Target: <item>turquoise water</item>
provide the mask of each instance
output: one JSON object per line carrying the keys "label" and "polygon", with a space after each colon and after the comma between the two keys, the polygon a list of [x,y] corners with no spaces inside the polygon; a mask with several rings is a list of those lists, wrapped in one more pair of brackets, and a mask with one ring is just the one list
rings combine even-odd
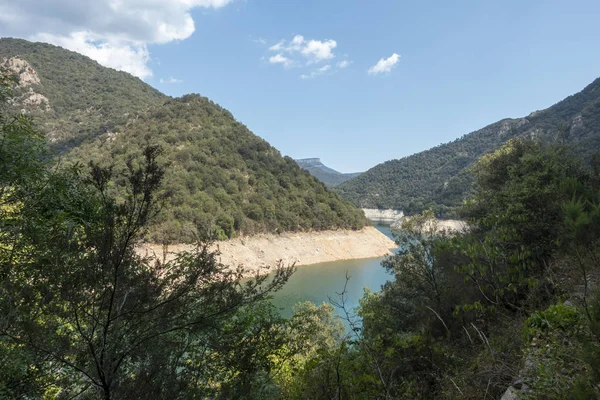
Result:
{"label": "turquoise water", "polygon": [[[324,302],[329,302],[330,297],[335,300],[339,300],[337,293],[343,292],[347,273],[350,278],[346,289],[347,293],[346,306],[350,309],[359,305],[359,299],[363,297],[364,288],[368,287],[373,291],[379,291],[381,286],[391,277],[381,265],[382,258],[373,258],[369,259],[339,261],[300,266],[280,292],[275,293],[272,300],[279,309],[282,316],[291,317],[293,306],[299,302],[308,300],[318,305]],[[391,237],[390,227],[378,226],[378,230]]]}

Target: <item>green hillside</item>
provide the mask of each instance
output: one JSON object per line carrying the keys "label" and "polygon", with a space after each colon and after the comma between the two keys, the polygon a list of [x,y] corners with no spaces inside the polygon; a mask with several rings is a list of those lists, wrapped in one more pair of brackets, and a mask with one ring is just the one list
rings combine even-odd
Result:
{"label": "green hillside", "polygon": [[581,91],[545,110],[535,112],[524,118],[516,119],[505,119],[466,135],[452,142],[401,159],[388,161],[372,168],[363,174],[336,187],[336,191],[346,199],[361,207],[370,208],[386,208],[401,209],[410,214],[432,207],[441,215],[447,215],[450,208],[461,204],[471,191],[472,178],[469,169],[480,156],[496,149],[513,137],[527,137],[546,142],[571,144],[586,159],[596,150],[600,149],[600,78]]}
{"label": "green hillside", "polygon": [[[32,103],[27,108],[27,113],[34,118],[35,124],[47,135],[52,146],[61,153],[96,135],[117,130],[129,117],[165,101],[169,97],[127,73],[104,67],[87,57],[50,44],[29,42],[21,39],[3,38],[0,42],[0,60],[16,57],[26,61],[34,70],[34,74],[39,78],[39,84],[24,85],[16,88],[16,95],[22,99],[27,99],[30,93],[36,93],[48,99],[48,103],[36,107]],[[27,72],[24,67],[19,66],[18,72]]]}
{"label": "green hillside", "polygon": [[186,241],[195,239],[199,232],[211,232],[220,239],[236,235],[263,232],[303,231],[344,228],[359,229],[366,223],[363,213],[331,191],[288,157],[284,157],[274,148],[251,132],[222,107],[199,95],[188,95],[178,99],[172,99],[128,74],[103,67],[86,57],[55,46],[12,39],[0,39],[0,63],[21,77],[12,106],[25,111],[44,134],[55,150],[70,162],[86,165],[92,160],[105,164],[115,164],[115,171],[124,169],[128,160],[140,157],[145,146],[160,145],[163,150],[161,161],[169,167],[162,191],[166,198],[162,213],[150,230],[150,240]]}

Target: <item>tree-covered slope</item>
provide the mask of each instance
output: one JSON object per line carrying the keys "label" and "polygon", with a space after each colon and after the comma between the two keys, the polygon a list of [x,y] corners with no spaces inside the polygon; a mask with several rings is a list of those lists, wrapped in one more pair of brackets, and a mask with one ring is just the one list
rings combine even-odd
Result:
{"label": "tree-covered slope", "polygon": [[308,158],[306,159],[299,159],[295,160],[300,166],[325,184],[329,187],[333,187],[348,180],[360,175],[360,173],[342,173],[324,165],[319,158]]}
{"label": "tree-covered slope", "polygon": [[69,155],[75,161],[96,160],[107,163],[116,163],[117,168],[124,168],[128,159],[138,157],[145,145],[160,145],[163,149],[163,161],[169,163],[164,189],[169,195],[168,202],[153,233],[153,240],[193,239],[197,232],[213,231],[223,238],[239,233],[246,233],[318,230],[337,228],[361,228],[364,223],[363,213],[328,189],[324,185],[298,166],[292,158],[284,157],[265,141],[251,133],[244,125],[236,121],[228,111],[204,97],[193,94],[169,101],[129,121],[119,134],[106,133],[95,141],[82,145]]}
{"label": "tree-covered slope", "polygon": [[153,106],[163,103],[168,97],[137,78],[127,73],[104,67],[87,57],[50,44],[30,42],[22,39],[2,38],[0,42],[0,66],[19,76],[21,83],[15,90],[17,99],[15,106],[34,118],[34,122],[47,137],[55,150],[63,152],[101,133],[118,131],[119,127],[130,117]]}
{"label": "tree-covered slope", "polygon": [[565,99],[546,110],[535,112],[524,118],[502,120],[451,142],[401,159],[388,161],[378,165],[359,176],[336,187],[338,193],[358,206],[368,208],[388,208],[401,209],[408,213],[417,212],[432,206],[439,214],[444,215],[448,208],[461,204],[471,190],[472,177],[468,169],[480,156],[494,150],[514,137],[529,137],[548,142],[562,142],[572,145],[586,158],[600,148],[600,80],[599,78],[582,91]]}

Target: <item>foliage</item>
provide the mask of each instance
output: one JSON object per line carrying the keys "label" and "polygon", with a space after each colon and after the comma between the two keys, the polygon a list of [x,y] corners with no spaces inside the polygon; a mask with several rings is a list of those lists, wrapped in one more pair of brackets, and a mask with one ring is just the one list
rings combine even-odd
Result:
{"label": "foliage", "polygon": [[327,374],[332,377],[330,366],[324,367],[320,364],[321,359],[329,363],[329,356],[343,351],[344,346],[343,337],[345,328],[339,317],[335,316],[333,307],[326,303],[318,306],[310,302],[302,302],[295,306],[292,318],[287,322],[285,332],[288,342],[285,347],[287,357],[278,356],[279,372],[276,376],[276,381],[280,389],[279,397],[286,399],[319,397],[325,389],[321,387],[315,387],[309,384],[312,374]]}
{"label": "foliage", "polygon": [[[30,195],[32,186],[35,185],[35,178],[43,168],[42,163],[34,158],[43,151],[41,136],[33,129],[29,120],[21,116],[10,116],[5,113],[5,102],[11,95],[12,78],[5,74],[0,74],[0,142],[0,209],[0,264],[5,265],[9,260],[10,252],[15,246],[10,244],[19,233],[21,220],[18,213],[23,199]],[[41,387],[48,382],[48,377],[40,367],[39,358],[19,345],[8,341],[0,335],[0,363],[2,370],[0,377],[0,398],[9,398],[18,393],[29,396],[40,396]],[[0,310],[0,329],[5,329],[11,310],[1,305]],[[3,269],[0,276],[0,296],[5,296],[10,288],[5,284],[6,270]]]}
{"label": "foliage", "polygon": [[[516,139],[510,141],[498,151],[483,157],[473,168],[478,183],[481,187],[474,198],[468,205],[463,215],[470,218],[478,218],[479,225],[489,223],[491,218],[496,226],[515,227],[515,240],[525,245],[539,257],[548,257],[560,234],[555,228],[561,224],[563,217],[562,207],[565,201],[577,193],[565,185],[569,182],[577,182],[585,187],[591,180],[580,161],[569,149],[562,147],[546,147],[533,142]],[[539,213],[542,208],[545,213]]]}
{"label": "foliage", "polygon": [[537,338],[550,336],[559,331],[571,334],[575,334],[579,331],[583,330],[581,316],[574,307],[563,304],[555,304],[542,311],[535,311],[525,322],[524,333],[526,342],[530,342],[533,338]]}
{"label": "foliage", "polygon": [[528,362],[523,373],[531,389],[524,398],[530,399],[543,398],[555,398],[559,399],[576,398],[596,398],[584,387],[593,388],[589,383],[588,365],[581,359],[584,352],[584,343],[589,341],[589,330],[585,316],[572,306],[563,304],[554,304],[544,310],[535,312],[526,320],[523,328],[526,346],[525,355]]}

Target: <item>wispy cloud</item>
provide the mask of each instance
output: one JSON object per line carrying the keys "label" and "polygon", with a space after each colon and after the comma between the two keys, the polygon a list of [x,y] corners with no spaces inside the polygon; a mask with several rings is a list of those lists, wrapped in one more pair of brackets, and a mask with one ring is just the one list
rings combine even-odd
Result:
{"label": "wispy cloud", "polygon": [[266,39],[265,39],[261,37],[256,38],[252,38],[252,36],[250,36],[252,41],[261,45],[266,45],[267,43]]}
{"label": "wispy cloud", "polygon": [[386,59],[382,58],[373,66],[368,70],[368,75],[377,75],[385,73],[389,73],[395,67],[399,61],[400,55],[394,53]]}
{"label": "wispy cloud", "polygon": [[276,44],[270,47],[269,48],[270,51],[279,51],[283,50],[285,41],[282,40]]}
{"label": "wispy cloud", "polygon": [[323,40],[317,40],[313,39],[307,40],[303,35],[296,35],[290,40],[281,40],[275,44],[269,47],[268,51],[277,52],[279,56],[286,58],[296,64],[304,64],[308,65],[332,59],[336,57],[334,50],[337,46],[337,42],[331,39]]}
{"label": "wispy cloud", "polygon": [[178,84],[183,82],[183,80],[177,79],[173,77],[169,77],[165,79],[163,78],[160,79],[160,83],[163,84]]}
{"label": "wispy cloud", "polygon": [[341,60],[343,61],[339,61],[336,65],[338,68],[343,69],[349,67],[352,62],[353,61],[345,60]]}
{"label": "wispy cloud", "polygon": [[311,79],[324,74],[328,71],[331,70],[331,64],[330,66],[329,64],[314,70],[308,74],[301,74],[300,77],[302,79]]}

